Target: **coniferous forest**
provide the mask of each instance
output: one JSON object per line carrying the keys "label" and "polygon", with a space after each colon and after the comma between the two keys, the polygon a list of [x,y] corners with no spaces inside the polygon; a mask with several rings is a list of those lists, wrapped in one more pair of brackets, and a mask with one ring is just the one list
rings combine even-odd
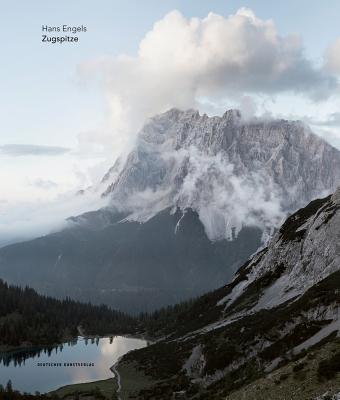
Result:
{"label": "coniferous forest", "polygon": [[86,335],[104,335],[125,334],[135,332],[137,320],[121,312],[113,310],[104,305],[96,306],[89,304],[84,304],[69,299],[59,300],[39,295],[34,289],[11,286],[0,279],[0,346],[5,349],[12,346],[39,345],[50,345],[60,343],[75,337],[80,331]]}
{"label": "coniferous forest", "polygon": [[56,396],[51,396],[44,394],[40,394],[36,393],[36,394],[21,393],[13,388],[12,385],[11,381],[9,381],[4,388],[1,384],[0,387],[0,400],[33,400],[31,399],[37,400],[58,399],[58,397]]}

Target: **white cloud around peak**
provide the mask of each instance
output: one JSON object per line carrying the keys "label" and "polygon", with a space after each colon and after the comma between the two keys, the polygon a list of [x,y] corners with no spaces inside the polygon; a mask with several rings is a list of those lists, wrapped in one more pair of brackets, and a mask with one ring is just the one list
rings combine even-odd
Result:
{"label": "white cloud around peak", "polygon": [[239,99],[248,95],[272,96],[282,93],[294,93],[315,100],[328,98],[334,91],[338,84],[336,77],[322,67],[317,67],[305,57],[301,38],[297,35],[280,36],[273,20],[261,20],[250,9],[242,8],[235,13],[226,17],[212,13],[204,18],[187,18],[176,10],[169,13],[156,23],[140,42],[137,56],[102,57],[83,63],[79,68],[79,75],[85,79],[99,77],[103,82],[108,102],[108,117],[113,135],[106,138],[120,146],[122,142],[131,140],[131,135],[138,131],[147,118],[173,107],[186,108],[201,108],[200,99],[204,98],[218,101],[224,98]]}
{"label": "white cloud around peak", "polygon": [[325,56],[325,64],[327,69],[333,73],[340,75],[340,36],[327,50]]}

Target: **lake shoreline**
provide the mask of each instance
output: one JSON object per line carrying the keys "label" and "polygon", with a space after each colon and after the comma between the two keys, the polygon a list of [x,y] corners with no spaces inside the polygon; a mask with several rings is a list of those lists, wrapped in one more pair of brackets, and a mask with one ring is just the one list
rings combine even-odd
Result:
{"label": "lake shoreline", "polygon": [[2,359],[0,365],[0,384],[4,385],[11,380],[16,391],[32,393],[37,392],[48,394],[64,390],[94,390],[97,385],[104,386],[105,392],[109,389],[106,381],[115,382],[115,376],[113,368],[120,358],[130,351],[142,348],[149,344],[142,335],[134,335],[124,336],[116,335],[114,336],[78,336],[70,341],[48,346],[27,345],[14,347],[6,347],[7,351],[2,353]]}
{"label": "lake shoreline", "polygon": [[[83,394],[87,393],[89,387],[93,388],[98,387],[101,391],[105,390],[106,384],[107,383],[112,380],[113,384],[116,387],[113,392],[117,395],[117,399],[120,399],[119,394],[121,390],[120,375],[118,369],[119,363],[124,355],[118,359],[109,369],[113,373],[113,377],[105,380],[98,380],[91,382],[84,382],[71,385],[62,386],[55,390],[46,393],[49,395],[58,394],[72,398],[75,398],[77,394]],[[148,346],[155,343],[156,341],[155,339],[150,337],[143,334],[137,334],[135,335],[124,335],[124,337],[132,339],[138,339],[146,341],[147,345]],[[110,396],[107,398],[111,398],[112,393],[110,391]],[[110,336],[105,336],[105,338],[110,338]],[[135,349],[130,351],[135,351],[139,349]]]}
{"label": "lake shoreline", "polygon": [[35,350],[41,349],[40,350],[51,348],[55,348],[62,345],[76,341],[80,338],[84,340],[90,340],[119,337],[124,337],[132,339],[138,339],[147,341],[149,343],[153,343],[155,340],[142,334],[118,334],[110,335],[112,334],[98,335],[87,335],[79,334],[78,336],[72,337],[65,337],[62,341],[50,344],[51,343],[39,344],[34,344],[30,342],[25,342],[17,346],[7,345],[0,345],[0,353],[6,353]]}
{"label": "lake shoreline", "polygon": [[74,341],[77,340],[77,336],[75,337],[67,337],[63,338],[63,340],[59,342],[51,344],[47,343],[43,344],[42,343],[38,344],[34,344],[30,342],[25,342],[17,346],[7,345],[0,345],[0,353],[9,353],[14,352],[27,351],[39,349],[55,348],[66,343],[69,343]]}

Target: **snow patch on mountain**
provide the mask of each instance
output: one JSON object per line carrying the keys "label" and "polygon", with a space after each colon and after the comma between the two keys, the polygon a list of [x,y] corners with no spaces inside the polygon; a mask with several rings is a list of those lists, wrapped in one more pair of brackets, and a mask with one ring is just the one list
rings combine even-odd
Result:
{"label": "snow patch on mountain", "polygon": [[[253,284],[261,279],[279,274],[274,281],[262,290],[256,304],[246,313],[253,313],[265,308],[269,309],[301,295],[314,285],[340,269],[340,258],[339,247],[340,233],[339,229],[340,223],[340,187],[332,196],[324,200],[317,206],[311,203],[305,210],[301,210],[290,217],[276,234],[266,250],[256,255],[247,267],[247,273],[239,283],[233,287],[231,293],[220,300],[216,305],[225,305],[226,310]],[[309,208],[318,210],[306,217],[303,213]],[[294,223],[300,225],[290,232],[286,231],[291,228]],[[278,272],[281,267],[282,271]]]}

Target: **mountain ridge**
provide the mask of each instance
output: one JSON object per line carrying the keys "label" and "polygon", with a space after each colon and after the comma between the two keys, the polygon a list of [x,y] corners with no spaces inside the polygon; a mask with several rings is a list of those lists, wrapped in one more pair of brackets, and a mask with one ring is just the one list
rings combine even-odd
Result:
{"label": "mountain ridge", "polygon": [[[315,399],[327,392],[330,395],[340,392],[339,365],[334,361],[340,354],[340,247],[338,245],[340,236],[340,188],[332,196],[311,203],[288,218],[268,246],[250,259],[235,275],[231,283],[199,298],[177,313],[158,316],[159,320],[150,321],[150,330],[157,333],[159,340],[147,348],[124,355],[118,366],[124,388],[130,394],[125,398],[133,398],[134,395],[141,399],[171,399],[175,392],[186,399],[248,398],[253,400],[271,398],[276,400],[283,400],[287,398]],[[144,376],[142,385],[134,392],[124,387],[124,376],[128,368],[131,374],[132,369],[137,379]],[[269,392],[258,392],[256,387],[275,380]],[[290,385],[283,384],[288,379],[299,397],[294,397]],[[287,284],[278,286],[280,280]],[[298,380],[300,391],[294,381]],[[288,293],[289,296],[285,298],[282,293]]]}
{"label": "mountain ridge", "polygon": [[69,218],[65,229],[46,236],[0,249],[0,275],[11,283],[31,286],[42,293],[59,297],[70,296],[83,301],[101,302],[128,312],[148,311],[199,295],[227,283],[237,269],[260,247],[271,237],[285,215],[325,192],[329,194],[340,180],[340,152],[313,134],[302,123],[279,120],[244,120],[239,111],[229,110],[221,117],[202,116],[195,110],[182,111],[173,109],[149,120],[139,134],[135,148],[124,158],[119,159],[103,178],[99,188],[106,187],[108,207]]}
{"label": "mountain ridge", "polygon": [[[210,239],[231,238],[231,229],[235,227],[236,233],[245,225],[250,224],[265,227],[278,226],[285,214],[301,207],[317,196],[322,196],[334,191],[340,180],[340,152],[317,136],[305,125],[299,121],[253,119],[248,121],[242,119],[241,113],[237,110],[227,110],[222,117],[209,117],[205,114],[201,116],[197,110],[182,111],[178,109],[172,109],[149,120],[138,135],[136,146],[127,157],[125,164],[114,167],[115,175],[103,194],[109,197],[113,206],[122,204],[130,214],[130,219],[143,222],[164,208],[173,207],[183,209],[190,208],[197,211]],[[107,183],[110,172],[104,176]],[[232,205],[237,202],[237,209]]]}

